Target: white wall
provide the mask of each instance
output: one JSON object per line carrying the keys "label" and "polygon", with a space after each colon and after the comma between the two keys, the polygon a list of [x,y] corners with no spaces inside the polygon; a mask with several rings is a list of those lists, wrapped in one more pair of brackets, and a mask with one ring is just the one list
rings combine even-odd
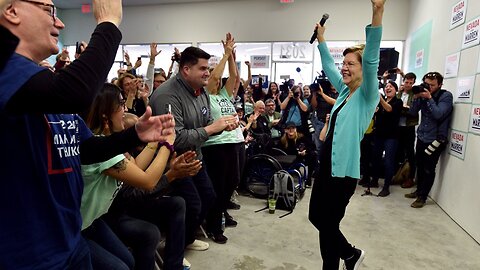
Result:
{"label": "white wall", "polygon": [[[480,178],[476,173],[476,169],[480,164],[480,137],[469,132],[465,159],[461,160],[448,154],[444,153],[440,161],[434,186],[431,193],[432,198],[463,228],[478,242],[480,242],[480,198],[479,194],[480,188]],[[408,28],[408,37],[406,41],[406,62],[408,62],[408,54],[410,37],[416,30],[427,22],[432,21],[432,32],[428,71],[438,71],[444,74],[445,57],[450,54],[461,51],[460,62],[458,77],[475,75],[479,53],[480,45],[460,51],[465,23],[450,31],[449,22],[451,9],[459,0],[424,0],[420,1],[412,0],[410,10],[410,24]],[[455,104],[451,128],[468,133],[471,104],[460,104]],[[466,22],[480,15],[480,1],[468,0]],[[475,88],[473,96],[473,103],[480,104],[480,74],[477,74]],[[445,79],[443,88],[455,92],[457,78]]]}
{"label": "white wall", "polygon": [[[218,42],[229,31],[233,33],[237,41],[241,42],[264,41],[304,41],[309,40],[316,22],[321,18],[323,13],[330,13],[326,36],[328,40],[364,40],[364,34],[363,27],[371,21],[371,6],[370,1],[346,0],[339,1],[333,0],[299,0],[291,4],[280,4],[278,0],[248,0],[242,1],[211,2],[184,4],[173,4],[152,6],[128,7],[124,8],[124,17],[121,27],[123,34],[122,44],[149,43],[153,41],[160,43],[209,42]],[[384,40],[405,40],[407,29],[408,14],[410,2],[406,0],[388,1],[389,6],[385,14],[385,25]],[[65,44],[74,44],[78,40],[88,40],[95,25],[92,14],[83,14],[79,10],[64,10],[62,19],[68,27],[63,32],[63,39]]]}

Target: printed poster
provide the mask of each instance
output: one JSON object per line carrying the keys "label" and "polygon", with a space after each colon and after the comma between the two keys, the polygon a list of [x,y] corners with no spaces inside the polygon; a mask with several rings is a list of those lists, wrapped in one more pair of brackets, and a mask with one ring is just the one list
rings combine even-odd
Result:
{"label": "printed poster", "polygon": [[415,68],[417,69],[423,67],[424,57],[424,49],[420,50],[416,52],[415,64]]}
{"label": "printed poster", "polygon": [[446,56],[445,67],[445,72],[444,70],[445,78],[452,78],[457,76],[458,74],[459,63],[460,57],[460,52],[457,52],[457,53],[449,55]]}
{"label": "printed poster", "polygon": [[457,93],[456,98],[457,96],[456,102],[469,103],[473,102],[472,101],[473,92],[475,80],[475,76],[471,76],[467,77],[464,77],[458,78],[457,83]]}
{"label": "printed poster", "polygon": [[463,49],[474,46],[479,44],[480,39],[479,35],[480,27],[480,17],[478,17],[468,22],[465,26],[462,44],[462,49]]}
{"label": "printed poster", "polygon": [[451,132],[451,136],[449,142],[449,153],[454,156],[463,160],[464,160],[465,156],[466,144],[468,134],[460,131],[452,130]]}
{"label": "printed poster", "polygon": [[474,104],[472,107],[471,115],[470,120],[469,131],[476,134],[480,135],[480,105],[478,104]]}
{"label": "printed poster", "polygon": [[270,60],[268,55],[252,55],[251,58],[250,63],[251,61],[251,68],[269,68],[269,66]]}
{"label": "printed poster", "polygon": [[453,5],[451,13],[450,26],[450,30],[451,30],[465,22],[466,14],[466,12],[467,0],[462,0]]}

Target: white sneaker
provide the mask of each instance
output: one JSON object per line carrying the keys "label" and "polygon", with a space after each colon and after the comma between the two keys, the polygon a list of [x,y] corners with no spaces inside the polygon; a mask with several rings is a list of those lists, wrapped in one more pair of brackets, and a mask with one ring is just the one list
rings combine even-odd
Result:
{"label": "white sneaker", "polygon": [[191,267],[191,263],[185,258],[183,258],[183,266],[186,268],[190,269]]}
{"label": "white sneaker", "polygon": [[203,251],[208,249],[209,248],[209,244],[206,242],[199,240],[195,240],[193,243],[186,246],[186,249],[199,251]]}

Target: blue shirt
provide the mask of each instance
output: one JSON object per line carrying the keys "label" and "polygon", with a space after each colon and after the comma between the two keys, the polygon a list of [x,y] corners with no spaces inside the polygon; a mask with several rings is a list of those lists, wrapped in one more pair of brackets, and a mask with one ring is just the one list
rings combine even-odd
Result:
{"label": "blue shirt", "polygon": [[80,228],[81,224],[80,205],[83,183],[80,171],[79,144],[92,135],[80,117],[76,115],[10,114],[4,110],[7,102],[30,77],[44,69],[22,56],[15,54],[9,61],[5,69],[0,75],[0,84],[3,88],[0,92],[0,120],[5,128],[0,129],[0,148],[3,152],[0,156],[1,171],[0,210],[2,217],[0,223],[0,269],[65,269],[69,259],[80,239]]}
{"label": "blue shirt", "polygon": [[[285,121],[286,123],[291,122],[296,123],[294,124],[298,127],[301,126],[302,122],[301,115],[301,109],[297,102],[296,101],[292,101],[292,104],[288,112],[287,120]],[[308,108],[309,104],[307,99],[302,99],[303,102]]]}
{"label": "blue shirt", "polygon": [[[419,140],[425,143],[430,143],[437,139],[446,141],[448,138],[448,129],[451,118],[451,114],[453,107],[453,96],[450,92],[445,90],[440,96],[440,92],[443,90],[438,90],[433,94],[431,99],[424,99],[422,98],[414,99],[408,113],[411,115],[418,116],[418,112],[421,111],[421,119],[420,124],[417,130],[417,136]],[[434,99],[438,98],[439,94],[438,104]]]}
{"label": "blue shirt", "polygon": [[[382,32],[382,26],[375,27],[366,26],[366,45],[362,59],[362,64],[363,80],[361,85],[352,95],[349,100],[338,114],[333,135],[332,150],[331,161],[332,159],[332,176],[341,178],[347,176],[353,178],[360,178],[360,142],[369,125],[379,100],[377,73],[379,61],[379,51]],[[349,94],[350,90],[343,82],[342,77],[335,65],[333,59],[325,42],[318,44],[323,68],[330,81],[339,93],[339,95],[333,108],[332,113],[345,101]]]}

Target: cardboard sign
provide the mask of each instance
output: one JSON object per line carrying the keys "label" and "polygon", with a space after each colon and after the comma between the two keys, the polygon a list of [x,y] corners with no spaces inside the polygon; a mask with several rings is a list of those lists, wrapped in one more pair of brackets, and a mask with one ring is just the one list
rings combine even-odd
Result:
{"label": "cardboard sign", "polygon": [[469,131],[476,134],[480,135],[480,105],[476,104],[475,103],[472,107],[470,120]]}
{"label": "cardboard sign", "polygon": [[468,134],[460,131],[452,130],[450,139],[449,144],[449,152],[450,154],[459,158],[463,160],[465,157],[466,143]]}
{"label": "cardboard sign", "polygon": [[251,68],[269,68],[270,58],[268,55],[252,55],[251,58],[250,63],[251,61]]}
{"label": "cardboard sign", "polygon": [[462,44],[462,49],[463,49],[474,46],[479,44],[480,39],[479,35],[480,27],[480,17],[478,17],[468,22],[465,26]]}
{"label": "cardboard sign", "polygon": [[453,5],[451,13],[450,26],[450,30],[451,30],[465,22],[466,14],[467,0],[462,0]]}

